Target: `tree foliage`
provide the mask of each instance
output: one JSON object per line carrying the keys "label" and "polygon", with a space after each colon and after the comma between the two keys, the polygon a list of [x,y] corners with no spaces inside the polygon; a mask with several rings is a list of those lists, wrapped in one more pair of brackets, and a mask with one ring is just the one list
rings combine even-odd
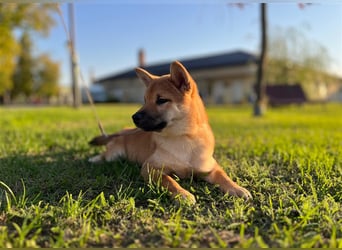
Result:
{"label": "tree foliage", "polygon": [[18,58],[17,63],[13,77],[13,81],[14,85],[11,92],[12,98],[14,98],[21,94],[27,98],[33,95],[33,92],[36,97],[46,98],[49,99],[50,97],[58,95],[59,91],[58,83],[60,70],[60,66],[59,63],[53,61],[47,54],[43,54],[35,58],[32,55],[32,44],[29,33],[25,31],[22,35],[20,42],[21,51]]}
{"label": "tree foliage", "polygon": [[51,13],[57,11],[57,4],[37,3],[0,3],[0,20],[4,25],[8,27],[12,30],[16,28],[22,28],[26,30],[33,30],[43,35],[48,35],[50,29],[55,23],[54,19],[52,18]]}
{"label": "tree foliage", "polygon": [[269,55],[266,73],[266,81],[269,83],[292,83],[296,82],[304,84],[311,84],[320,81],[324,81],[327,75],[326,72],[329,64],[330,58],[326,48],[318,43],[307,38],[304,33],[296,28],[292,27],[285,29],[277,27],[272,33],[269,38]]}
{"label": "tree foliage", "polygon": [[16,3],[0,3],[0,77],[0,95],[2,95],[8,91],[9,91],[13,88],[12,78],[15,68],[15,61],[21,50],[19,45],[15,38],[15,32],[19,32],[22,30],[29,32],[35,32],[45,36],[49,34],[49,30],[55,23],[51,14],[57,10],[57,4],[29,3],[24,4]]}
{"label": "tree foliage", "polygon": [[29,35],[27,31],[24,31],[20,40],[20,53],[18,58],[17,63],[13,77],[13,84],[14,82],[13,88],[11,92],[12,98],[17,96],[22,93],[27,99],[31,95],[33,90],[34,76],[34,60],[32,56],[32,42]]}
{"label": "tree foliage", "polygon": [[36,81],[36,86],[37,94],[42,97],[49,98],[58,95],[59,91],[58,81],[59,79],[60,71],[60,67],[59,63],[53,61],[47,54],[44,54],[37,58],[36,65],[36,74],[37,72]]}
{"label": "tree foliage", "polygon": [[0,77],[0,95],[3,94],[13,86],[11,77],[15,67],[15,56],[19,52],[19,47],[14,37],[10,28],[0,21]]}

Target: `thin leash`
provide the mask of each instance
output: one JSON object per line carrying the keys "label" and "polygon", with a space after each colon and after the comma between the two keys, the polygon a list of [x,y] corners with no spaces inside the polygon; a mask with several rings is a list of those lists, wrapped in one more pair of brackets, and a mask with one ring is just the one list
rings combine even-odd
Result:
{"label": "thin leash", "polygon": [[[81,85],[83,86],[86,91],[87,98],[89,102],[96,120],[101,133],[103,136],[107,136],[102,125],[95,107],[94,102],[88,87],[85,85],[85,81],[84,80],[83,75],[80,69],[78,71],[79,77],[81,81]],[[57,4],[58,12],[65,31],[68,43],[68,47],[70,55],[72,53],[71,48],[71,41],[70,34],[66,25],[66,23],[60,7],[60,4]]]}

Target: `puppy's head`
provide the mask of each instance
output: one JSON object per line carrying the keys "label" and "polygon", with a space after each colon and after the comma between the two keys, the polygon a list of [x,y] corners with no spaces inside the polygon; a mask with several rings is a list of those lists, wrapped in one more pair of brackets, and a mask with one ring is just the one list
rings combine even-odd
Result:
{"label": "puppy's head", "polygon": [[182,64],[176,61],[171,64],[170,69],[170,74],[159,77],[151,74],[144,69],[138,68],[136,70],[137,75],[142,82],[146,85],[146,90],[144,98],[145,102],[141,109],[136,112],[132,117],[133,120],[136,126],[146,131],[155,131],[159,132],[167,130],[174,130],[181,129],[185,126],[182,124],[190,114],[190,103],[195,92],[197,93],[196,85],[188,72]]}

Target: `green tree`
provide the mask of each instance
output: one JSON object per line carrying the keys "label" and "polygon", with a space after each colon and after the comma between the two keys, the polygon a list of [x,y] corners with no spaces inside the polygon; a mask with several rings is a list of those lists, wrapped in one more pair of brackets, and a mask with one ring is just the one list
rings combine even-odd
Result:
{"label": "green tree", "polygon": [[55,24],[51,14],[57,10],[57,4],[29,3],[24,4],[16,3],[0,3],[0,77],[0,96],[11,90],[13,86],[12,81],[12,77],[15,67],[15,61],[20,51],[18,43],[15,38],[14,31],[17,31],[21,29],[37,32],[45,36],[49,34],[49,30]]}
{"label": "green tree", "polygon": [[50,14],[58,10],[58,4],[37,3],[0,3],[0,19],[1,23],[12,30],[16,28],[23,28],[26,30],[33,30],[43,35],[48,35],[50,28],[55,24],[54,20]]}
{"label": "green tree", "polygon": [[0,95],[4,95],[7,91],[11,89],[13,85],[12,82],[12,76],[15,66],[15,55],[19,52],[19,47],[10,30],[9,27],[0,21],[0,77]]}
{"label": "green tree", "polygon": [[60,65],[58,62],[54,62],[47,54],[44,54],[37,58],[36,63],[36,71],[37,75],[36,80],[36,86],[37,94],[42,97],[44,98],[48,98],[48,99],[59,94],[59,84],[58,86],[60,71]]}
{"label": "green tree", "polygon": [[16,98],[19,94],[23,94],[27,98],[31,96],[33,90],[34,74],[33,76],[34,64],[34,60],[31,53],[32,49],[32,43],[29,35],[27,31],[24,31],[20,40],[20,49],[21,49],[13,77],[13,82],[14,84],[11,93],[12,98]]}
{"label": "green tree", "polygon": [[329,65],[330,57],[325,47],[318,43],[307,38],[304,32],[292,27],[285,29],[278,27],[272,32],[270,37],[269,50],[269,57],[265,76],[268,83],[293,83],[297,82],[305,85],[309,85],[318,81],[324,81],[327,76],[326,72]]}

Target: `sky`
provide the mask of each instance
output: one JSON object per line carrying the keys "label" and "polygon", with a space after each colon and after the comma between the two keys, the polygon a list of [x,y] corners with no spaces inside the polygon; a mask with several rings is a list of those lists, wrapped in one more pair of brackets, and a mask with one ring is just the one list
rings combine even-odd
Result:
{"label": "sky", "polygon": [[[122,1],[118,0],[106,1],[87,0],[87,1],[74,1],[76,34],[75,44],[79,60],[80,69],[85,79],[85,84],[89,84],[91,76],[101,78],[127,70],[137,66],[138,62],[138,51],[142,48],[145,52],[146,64],[152,64],[219,53],[240,50],[258,54],[260,45],[259,3],[247,3],[240,7],[223,0],[182,0],[164,1],[142,0],[138,1],[130,0]],[[279,30],[294,27],[303,33],[307,39],[323,46],[327,49],[331,59],[329,69],[333,73],[342,76],[342,3],[334,2],[316,3],[300,8],[297,2],[279,3],[274,1],[268,4],[267,12],[269,33]],[[70,86],[70,56],[66,45],[67,37],[60,17],[55,14],[56,25],[51,29],[49,37],[35,36],[35,53],[49,53],[53,59],[61,63],[61,85]],[[60,6],[66,23],[68,26],[68,3],[61,2]]]}

